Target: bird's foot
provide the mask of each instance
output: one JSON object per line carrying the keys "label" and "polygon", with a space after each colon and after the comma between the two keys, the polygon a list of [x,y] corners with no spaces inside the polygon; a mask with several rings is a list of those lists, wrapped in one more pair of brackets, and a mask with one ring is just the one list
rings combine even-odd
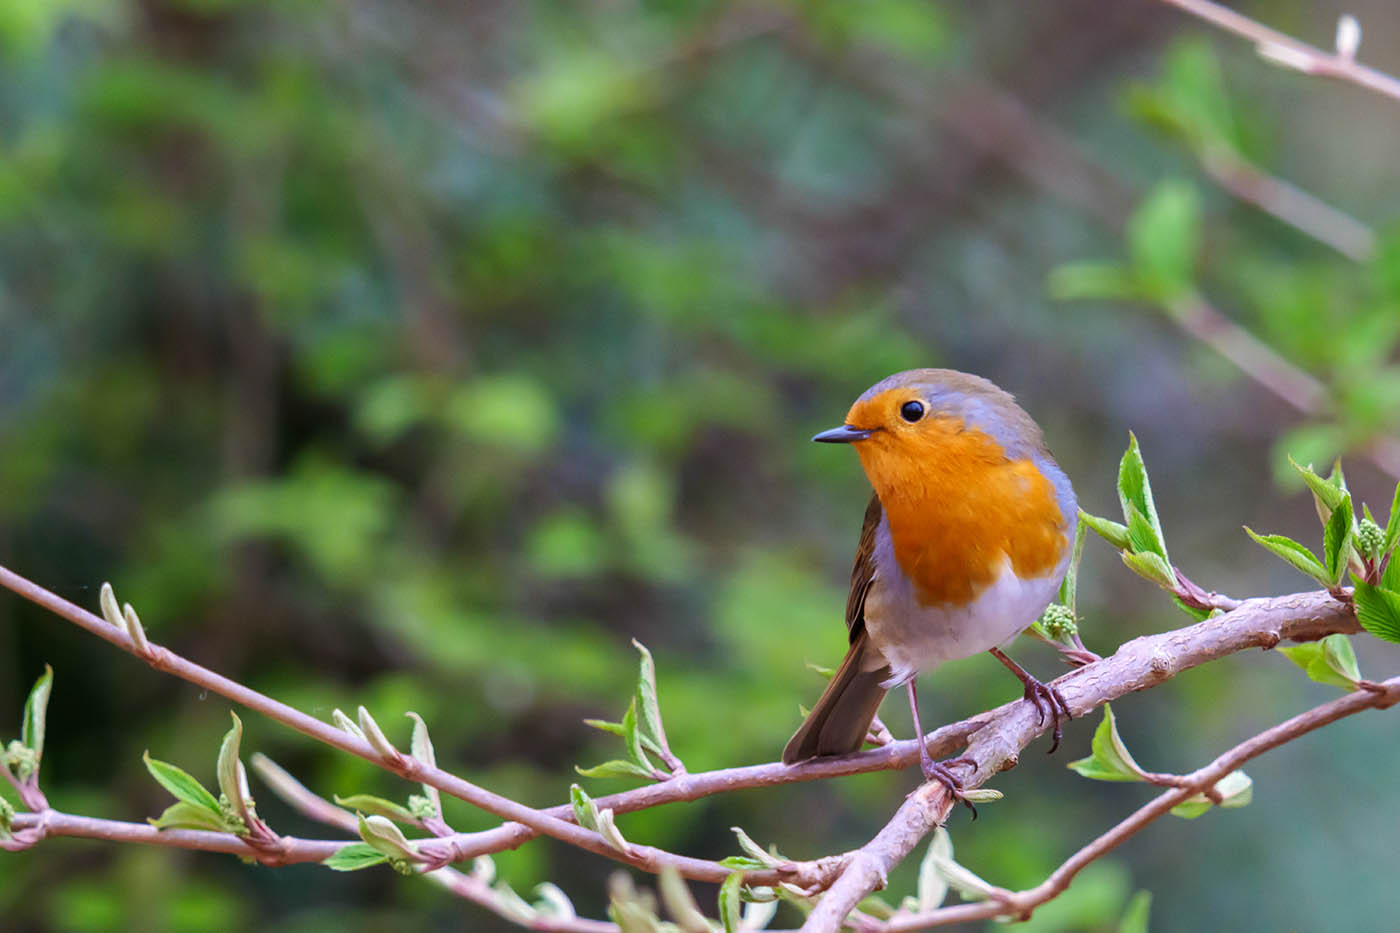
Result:
{"label": "bird's foot", "polygon": [[1025,685],[1024,698],[1034,705],[1039,715],[1039,721],[1043,723],[1048,716],[1053,724],[1053,742],[1048,754],[1053,754],[1059,746],[1062,736],[1062,719],[1068,720],[1073,718],[1069,705],[1059,690],[1055,687],[1028,676]]}
{"label": "bird's foot", "polygon": [[977,819],[977,811],[973,803],[964,796],[964,783],[953,771],[954,767],[965,766],[976,770],[976,761],[967,757],[961,757],[944,762],[936,762],[930,756],[925,745],[920,741],[920,765],[925,782],[937,781],[943,785],[954,800],[963,804],[971,811],[972,819]]}

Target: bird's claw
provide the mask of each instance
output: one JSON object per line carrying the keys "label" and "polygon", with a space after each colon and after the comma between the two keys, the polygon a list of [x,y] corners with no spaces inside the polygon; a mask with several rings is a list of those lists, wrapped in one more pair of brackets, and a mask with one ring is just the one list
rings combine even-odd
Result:
{"label": "bird's claw", "polygon": [[1061,719],[1073,719],[1072,713],[1066,700],[1057,688],[1032,678],[1026,682],[1024,698],[1036,708],[1041,724],[1049,716],[1053,724],[1053,742],[1047,754],[1053,754],[1059,746],[1062,736]]}
{"label": "bird's claw", "polygon": [[960,766],[967,766],[976,769],[976,761],[967,757],[961,757],[944,762],[936,762],[929,756],[926,748],[921,744],[921,770],[926,783],[936,781],[943,785],[953,800],[960,802],[970,810],[974,821],[977,817],[977,811],[973,803],[964,796],[964,783],[951,769]]}

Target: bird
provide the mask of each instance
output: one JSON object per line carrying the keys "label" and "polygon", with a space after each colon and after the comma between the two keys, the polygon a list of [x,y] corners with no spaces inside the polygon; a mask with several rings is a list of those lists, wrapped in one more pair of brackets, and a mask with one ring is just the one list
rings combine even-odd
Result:
{"label": "bird", "polygon": [[1033,623],[1055,597],[1069,564],[1079,511],[1072,485],[1045,445],[1040,428],[1010,394],[984,378],[955,370],[924,368],[895,373],[867,389],[850,408],[842,425],[812,437],[815,442],[849,444],[855,449],[873,490],[861,531],[846,606],[849,646],[841,664],[781,756],[786,764],[859,751],[887,692],[904,684],[910,701],[925,781],[938,779],[960,800],[962,783],[952,769],[965,759],[943,765],[930,759],[919,717],[916,677],[948,661],[989,651],[1023,683],[1025,698],[1054,726],[1053,752],[1060,742],[1062,718],[1071,718],[1070,708],[1058,690],[1035,679],[1000,649]]}

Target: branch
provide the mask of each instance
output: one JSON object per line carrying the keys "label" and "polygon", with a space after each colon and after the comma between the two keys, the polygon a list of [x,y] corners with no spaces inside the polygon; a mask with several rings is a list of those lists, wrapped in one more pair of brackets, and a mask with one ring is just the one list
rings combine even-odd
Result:
{"label": "branch", "polygon": [[[1312,640],[1333,632],[1360,631],[1350,608],[1324,592],[1244,601],[1237,609],[1188,627],[1128,641],[1112,656],[1069,673],[1054,681],[1076,717],[1127,693],[1156,686],[1184,670],[1248,647],[1271,648],[1283,640]],[[940,785],[926,785],[909,797],[882,831],[850,859],[802,928],[809,933],[836,931],[858,902],[882,884],[889,871],[909,854],[929,830],[945,820],[954,802]],[[1033,705],[1023,700],[994,711],[986,725],[972,733],[962,757],[973,762],[972,774],[964,776],[964,787],[974,788],[1017,763],[1020,751],[1045,729]],[[946,749],[929,749],[932,755],[946,754]]]}
{"label": "branch", "polygon": [[[1284,640],[1308,641],[1334,633],[1360,631],[1350,607],[1324,592],[1247,600],[1231,611],[1192,626],[1128,641],[1108,658],[1066,674],[1056,682],[1077,717],[1130,692],[1151,688],[1183,671],[1251,647],[1270,648]],[[914,740],[905,740],[854,755],[787,765],[772,763],[678,776],[658,783],[597,799],[598,806],[621,814],[672,802],[693,800],[738,789],[771,786],[912,766],[920,757]],[[457,796],[461,785],[488,795],[473,785],[401,755],[401,763],[388,763],[359,739],[152,645],[147,662],[262,713],[328,744],[356,754],[412,780],[430,783]],[[1015,765],[1020,750],[1045,730],[1032,704],[1018,700],[938,730],[929,735],[929,753],[942,758],[962,748],[978,764],[968,786],[977,787],[997,772]],[[890,827],[859,853],[779,866],[765,871],[746,873],[746,883],[761,885],[785,881],[812,889],[826,888],[851,868],[892,866],[905,855],[947,807],[947,800],[930,799],[927,794],[911,796],[892,823],[907,821],[908,832]],[[530,813],[532,822],[512,821],[490,830],[441,837],[458,861],[515,847],[544,833],[596,852],[597,835],[572,824],[572,806],[560,805],[540,812],[509,801],[512,809]],[[138,652],[127,636],[98,618],[0,566],[0,584],[134,654]],[[653,873],[669,864],[695,880],[722,881],[731,872],[716,862],[691,858],[636,844],[624,854],[602,843],[602,854]],[[852,889],[880,879],[867,874],[858,886],[853,879],[835,890]],[[841,899],[829,893],[823,900],[833,912]],[[551,832],[559,824],[569,827],[571,834]]]}
{"label": "branch", "polygon": [[[385,756],[367,741],[200,666],[160,646],[145,642],[137,644],[131,636],[95,615],[5,568],[0,566],[1,585],[163,671],[225,697],[330,746],[362,758],[412,782],[425,783],[499,817],[529,827],[534,835],[546,835],[655,874],[665,865],[674,865],[685,877],[718,883],[733,873],[716,862],[676,855],[652,847],[632,844],[626,852],[615,848],[600,835],[571,821],[573,811],[549,813],[534,809],[471,783],[455,775],[398,752]],[[763,872],[753,883],[773,883],[779,879],[775,872]]]}
{"label": "branch", "polygon": [[1029,918],[1034,909],[1061,894],[1084,867],[1102,857],[1189,797],[1211,790],[1216,783],[1249,760],[1340,719],[1368,709],[1386,709],[1400,701],[1400,676],[1353,692],[1291,718],[1235,746],[1204,767],[1179,779],[1178,786],[1159,795],[1070,857],[1037,887],[1017,892],[1004,892],[994,900],[954,906],[893,919],[876,929],[896,933],[1002,917],[1024,920]]}
{"label": "branch", "polygon": [[69,814],[50,809],[36,813],[19,813],[14,816],[12,824],[16,831],[38,830],[30,845],[46,837],[61,836],[153,845],[174,848],[227,853],[269,865],[322,862],[352,841],[298,839],[280,835],[277,850],[255,847],[235,834],[191,829],[158,829],[150,824],[110,820]]}
{"label": "branch", "polygon": [[1400,80],[1356,62],[1354,46],[1348,48],[1339,40],[1337,51],[1328,53],[1209,0],[1162,0],[1167,3],[1225,30],[1255,43],[1258,53],[1278,64],[1312,75],[1330,78],[1360,86],[1400,102]]}
{"label": "branch", "polygon": [[[1061,130],[1039,118],[1032,108],[994,86],[966,80],[946,81],[945,93],[930,96],[920,76],[908,76],[876,56],[854,54],[837,60],[821,54],[819,43],[806,42],[798,29],[782,34],[796,54],[805,55],[864,90],[895,102],[921,123],[938,121],[979,151],[991,153],[1032,184],[1056,197],[1068,198],[1108,226],[1118,230],[1128,221],[1137,195],[1112,172],[1089,155]],[[1348,256],[1363,258],[1374,250],[1375,234],[1366,226],[1285,181],[1271,177],[1232,152],[1199,152],[1202,168],[1230,192]],[[1212,348],[1259,385],[1302,414],[1325,417],[1332,403],[1325,385],[1199,298],[1188,304],[1170,309],[1170,318],[1190,336]],[[1400,440],[1381,435],[1359,452],[1391,477],[1400,478]],[[1193,12],[1211,10],[1251,25],[1258,33],[1242,33],[1258,41],[1273,39],[1311,49],[1216,5],[1195,0],[1163,0]]]}
{"label": "branch", "polygon": [[1376,248],[1376,234],[1367,225],[1288,181],[1275,177],[1225,145],[1209,145],[1197,154],[1205,172],[1229,193],[1354,261],[1363,262],[1371,258]]}
{"label": "branch", "polygon": [[[535,910],[524,925],[519,906],[493,888],[487,879],[449,867],[443,867],[423,873],[425,877],[437,883],[453,894],[470,901],[512,922],[552,933],[618,933],[618,927],[612,923],[568,916],[549,916]],[[358,820],[355,815],[310,790],[292,775],[265,755],[258,753],[252,757],[253,767],[279,797],[307,817],[343,830],[353,835],[358,834]]]}
{"label": "branch", "polygon": [[[1320,381],[1279,354],[1195,294],[1168,307],[1169,317],[1191,336],[1215,350],[1252,379],[1299,412],[1311,416],[1325,416],[1331,408],[1330,394]],[[1400,439],[1384,435],[1373,438],[1360,452],[1378,468],[1394,478],[1400,478]]]}

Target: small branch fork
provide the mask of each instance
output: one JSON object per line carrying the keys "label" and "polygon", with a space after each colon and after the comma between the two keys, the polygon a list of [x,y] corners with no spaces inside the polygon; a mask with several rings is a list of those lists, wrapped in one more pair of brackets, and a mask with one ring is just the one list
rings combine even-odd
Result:
{"label": "small branch fork", "polygon": [[[138,645],[127,633],[0,566],[0,584],[140,658],[152,666],[217,693],[325,743],[361,757],[411,781],[428,784],[509,821],[493,829],[474,833],[448,833],[444,826],[422,844],[444,854],[438,865],[512,848],[543,834],[653,873],[670,866],[692,880],[721,881],[732,872],[718,863],[630,843],[624,853],[574,822],[569,804],[536,811],[398,752],[390,756],[354,736],[234,682],[149,642]],[[1305,641],[1359,630],[1350,605],[1318,592],[1233,602],[1224,613],[1197,625],[1128,641],[1107,658],[1068,673],[1055,682],[1076,717],[1128,693],[1154,687],[1185,670],[1249,648],[1270,648],[1284,640]],[[746,884],[769,885],[785,882],[813,893],[825,891],[805,929],[834,931],[855,907],[949,810],[952,802],[939,784],[920,787],[870,843],[855,852],[746,873]],[[598,806],[620,814],[744,788],[772,786],[913,766],[919,759],[919,745],[911,738],[845,757],[785,765],[776,762],[693,774],[680,773],[666,780],[595,800]],[[277,848],[255,847],[236,835],[188,830],[157,830],[147,825],[79,817],[45,808],[13,818],[14,841],[30,845],[47,835],[77,836],[227,852],[273,864],[324,860],[346,842],[279,837]],[[1017,763],[1019,752],[1046,729],[1032,703],[1020,699],[934,731],[925,740],[930,753],[941,758],[963,749],[973,765],[964,785],[972,789]],[[348,813],[322,800],[289,778],[272,781],[279,794],[315,818],[349,831]],[[439,868],[426,874],[454,892],[500,913],[500,903],[488,886],[469,875]],[[1384,692],[1367,690],[1367,706],[1395,703],[1396,689],[1387,681]],[[595,933],[615,928],[598,920],[549,928]],[[1217,604],[1226,598],[1201,592],[1201,600]]]}
{"label": "small branch fork", "polygon": [[1386,709],[1400,701],[1400,676],[1356,691],[1291,718],[1235,746],[1204,767],[1192,773],[1174,778],[1175,787],[1159,795],[1071,856],[1037,887],[1015,892],[1004,891],[989,901],[957,905],[895,918],[869,928],[880,933],[900,933],[1001,917],[1016,920],[1028,920],[1034,909],[1060,895],[1084,867],[1102,857],[1191,796],[1212,791],[1216,783],[1249,760],[1340,719],[1368,709]]}

